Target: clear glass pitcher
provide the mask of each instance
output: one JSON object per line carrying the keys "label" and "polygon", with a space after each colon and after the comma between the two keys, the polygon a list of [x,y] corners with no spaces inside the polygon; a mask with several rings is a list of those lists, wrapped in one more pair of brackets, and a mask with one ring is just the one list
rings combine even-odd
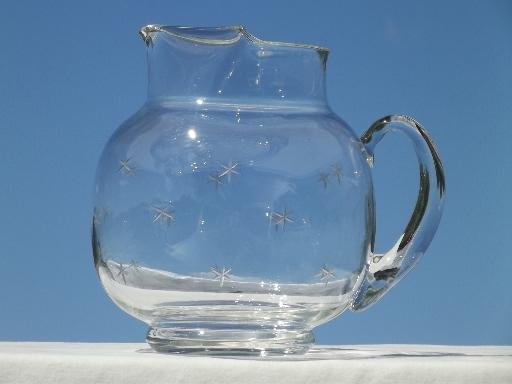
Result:
{"label": "clear glass pitcher", "polygon": [[[92,237],[95,264],[102,284],[110,298],[124,311],[148,324],[147,342],[157,351],[174,352],[273,354],[305,353],[314,341],[311,329],[338,316],[348,308],[358,312],[376,302],[414,266],[429,245],[440,220],[445,183],[441,161],[429,135],[417,121],[399,114],[378,119],[360,138],[330,109],[325,96],[325,73],[328,50],[319,46],[262,41],[239,26],[212,28],[170,27],[148,25],[139,31],[147,47],[149,70],[149,89],[147,103],[117,129],[104,148],[97,170]],[[393,248],[382,255],[374,252],[375,221],[371,171],[374,147],[387,132],[398,131],[408,136],[418,156],[420,183],[418,199],[409,223]]]}

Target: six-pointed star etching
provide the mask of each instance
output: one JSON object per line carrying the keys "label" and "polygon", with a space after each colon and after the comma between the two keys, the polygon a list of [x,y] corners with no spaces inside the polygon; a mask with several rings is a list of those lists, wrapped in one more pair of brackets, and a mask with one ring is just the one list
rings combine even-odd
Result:
{"label": "six-pointed star etching", "polygon": [[155,212],[153,218],[153,222],[157,222],[161,221],[170,224],[170,222],[175,220],[175,216],[174,211],[171,209],[172,205],[170,202],[166,206],[162,208],[163,207],[155,206],[153,204],[152,208]]}
{"label": "six-pointed star etching", "polygon": [[135,272],[139,270],[140,267],[136,261],[132,259],[129,263],[119,263],[116,277],[117,277],[121,276],[124,283],[125,284],[126,284],[126,280],[127,272],[129,269],[133,269]]}
{"label": "six-pointed star etching", "polygon": [[127,159],[119,161],[120,167],[119,165],[118,171],[125,175],[130,176],[134,176],[135,174],[135,167],[131,164],[130,163],[131,159],[129,158],[127,158]]}
{"label": "six-pointed star etching", "polygon": [[126,284],[126,272],[130,267],[130,265],[121,263],[119,263],[117,277],[121,276],[123,280],[124,284]]}
{"label": "six-pointed star etching", "polygon": [[321,268],[319,273],[316,275],[314,276],[320,278],[321,281],[325,281],[326,285],[327,285],[328,282],[335,277],[335,271],[329,268],[324,264]]}
{"label": "six-pointed star etching", "polygon": [[295,221],[290,217],[290,213],[287,211],[286,207],[282,213],[276,212],[271,212],[270,217],[271,219],[275,224],[276,231],[280,225],[284,231],[284,229],[286,225],[286,223],[292,223]]}
{"label": "six-pointed star etching", "polygon": [[324,188],[328,188],[327,187],[330,181],[329,178],[330,175],[322,172],[320,175],[318,180],[323,183]]}
{"label": "six-pointed star etching", "polygon": [[221,288],[224,284],[224,280],[231,280],[231,278],[229,275],[232,269],[230,268],[222,267],[222,269],[216,265],[212,267],[211,266],[210,270],[214,275],[214,280],[219,280]]}
{"label": "six-pointed star etching", "polygon": [[219,177],[223,177],[227,176],[228,182],[229,183],[230,183],[232,174],[237,175],[239,175],[239,172],[234,169],[238,166],[238,163],[234,163],[231,159],[227,165],[220,164],[223,169],[219,174]]}
{"label": "six-pointed star etching", "polygon": [[341,167],[337,164],[333,164],[335,165],[332,165],[333,171],[332,170],[333,175],[337,178],[338,184],[341,184],[341,180],[343,175]]}
{"label": "six-pointed star etching", "polygon": [[221,176],[218,172],[208,176],[210,182],[214,184],[216,190],[218,187],[218,186],[223,184],[221,180]]}

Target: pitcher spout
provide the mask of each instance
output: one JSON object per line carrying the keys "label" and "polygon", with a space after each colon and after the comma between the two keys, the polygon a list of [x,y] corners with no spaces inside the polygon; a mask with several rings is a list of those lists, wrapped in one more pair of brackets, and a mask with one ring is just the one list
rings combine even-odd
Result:
{"label": "pitcher spout", "polygon": [[193,42],[207,44],[234,44],[244,36],[251,36],[242,25],[235,26],[213,27],[197,27],[175,26],[164,26],[156,24],[151,24],[140,28],[139,33],[146,45],[151,45],[153,41],[153,37],[156,33],[161,32],[173,37]]}
{"label": "pitcher spout", "polygon": [[152,24],[143,27],[139,29],[139,35],[140,35],[147,46],[152,45],[153,40],[152,39],[152,34],[156,32],[160,32],[160,25]]}

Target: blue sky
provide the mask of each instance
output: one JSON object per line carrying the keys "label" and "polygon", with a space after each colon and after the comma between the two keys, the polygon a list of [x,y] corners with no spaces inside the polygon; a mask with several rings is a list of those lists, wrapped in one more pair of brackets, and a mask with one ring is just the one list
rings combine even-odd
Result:
{"label": "blue sky", "polygon": [[[5,2],[0,13],[0,174],[0,340],[143,341],[145,326],[119,310],[105,295],[94,272],[90,246],[90,227],[94,171],[102,147],[115,128],[144,103],[146,92],[145,46],[136,34],[139,27],[151,23],[204,26],[243,24],[255,35],[266,39],[317,44],[331,48],[327,81],[330,106],[360,134],[377,118],[394,112],[413,115],[430,131],[442,156],[447,176],[447,195],[444,217],[431,247],[416,269],[377,305],[362,313],[348,313],[316,330],[318,343],[385,343],[512,344],[512,258],[508,245],[512,227],[512,162],[509,152],[512,140],[512,2],[508,1],[387,1],[338,2],[254,1],[139,1],[27,2]],[[377,251],[390,248],[403,228],[414,205],[417,187],[417,166],[412,149],[403,137],[388,137],[378,146],[374,171],[377,206]]]}

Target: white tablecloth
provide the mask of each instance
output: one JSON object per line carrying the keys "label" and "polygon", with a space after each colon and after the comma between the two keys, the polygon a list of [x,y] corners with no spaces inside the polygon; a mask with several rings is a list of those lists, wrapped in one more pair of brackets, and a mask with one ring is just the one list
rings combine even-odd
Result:
{"label": "white tablecloth", "polygon": [[512,346],[450,346],[404,345],[324,346],[318,346],[305,356],[291,356],[280,358],[234,358],[173,355],[164,355],[151,352],[145,344],[66,343],[0,342],[0,383],[72,384],[77,383],[139,384],[180,383],[217,383],[250,384],[254,383],[277,384],[312,383],[316,384],[341,383],[369,384],[374,383],[410,384],[429,383],[474,383],[485,384],[512,383]]}

